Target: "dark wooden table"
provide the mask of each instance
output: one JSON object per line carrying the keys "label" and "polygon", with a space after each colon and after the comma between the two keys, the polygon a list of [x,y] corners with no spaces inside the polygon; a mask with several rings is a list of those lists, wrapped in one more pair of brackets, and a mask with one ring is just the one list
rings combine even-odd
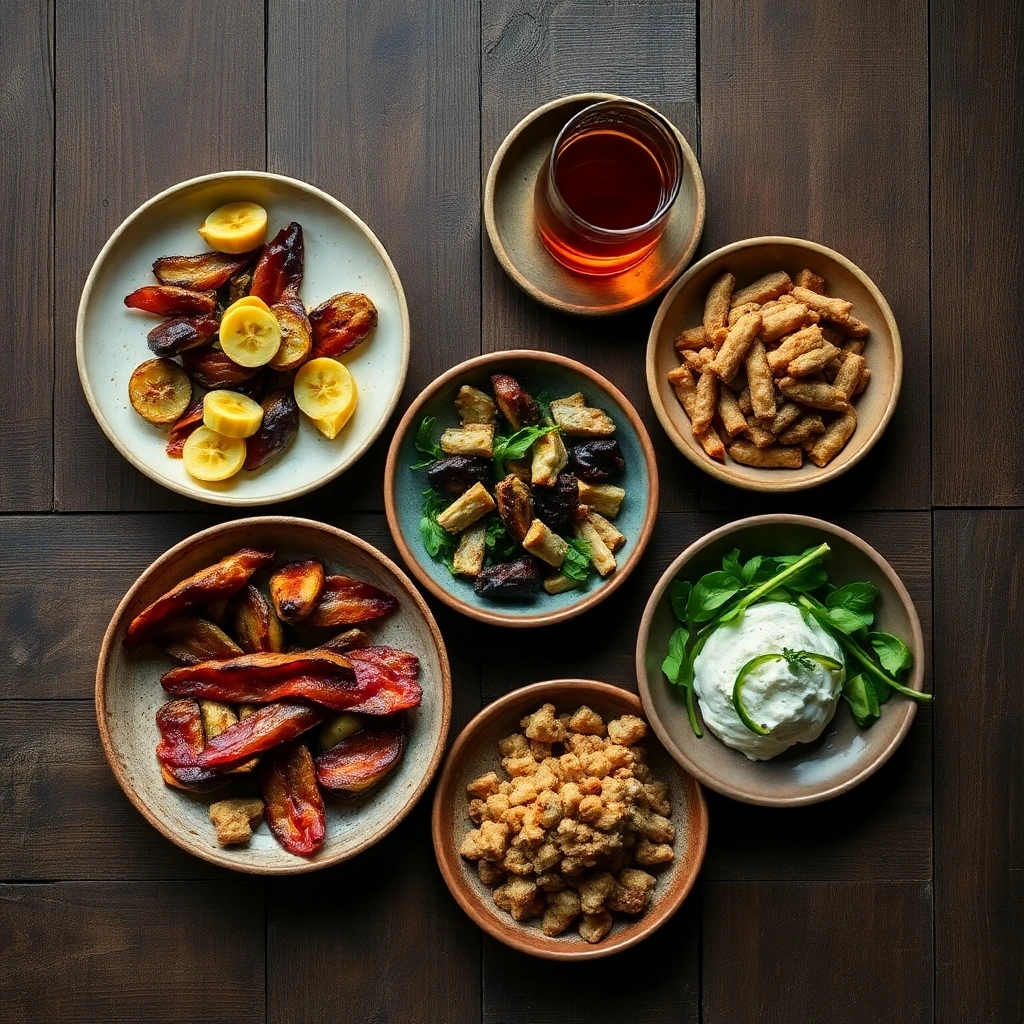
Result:
{"label": "dark wooden table", "polygon": [[[1020,682],[1024,601],[1021,288],[1022,8],[995,0],[780,0],[378,0],[5,0],[0,7],[1,228],[4,237],[0,547],[0,1021],[411,1022],[765,1022],[1015,1024],[1024,1018],[1024,719]],[[641,610],[654,581],[683,546],[722,521],[762,509],[794,508],[834,519],[875,543],[907,581],[929,636],[934,712],[923,710],[898,755],[858,791],[822,806],[788,813],[749,808],[711,796],[711,846],[698,887],[679,914],[655,939],[611,961],[573,968],[529,960],[482,936],[451,900],[431,855],[428,797],[394,834],[354,862],[309,877],[265,882],[214,869],[171,846],[128,804],[102,758],[91,697],[98,642],[119,597],[156,554],[228,513],[180,499],[139,475],[100,434],[82,396],[73,353],[76,306],[88,268],[107,235],[146,197],[186,177],[229,168],[263,168],[307,179],[342,199],[376,230],[403,276],[413,320],[413,356],[402,406],[444,368],[483,350],[537,346],[587,360],[627,391],[656,437],[664,497],[654,539],[637,572],[610,601],[558,632],[574,646],[574,671],[634,688],[633,648]],[[836,247],[864,268],[887,294],[902,330],[906,367],[901,404],[878,450],[835,485],[782,502],[722,488],[697,471],[666,442],[647,401],[642,359],[652,308],[599,324],[564,318],[532,303],[505,278],[480,228],[481,179],[497,146],[518,118],[548,98],[595,88],[651,100],[679,125],[700,155],[710,200],[702,253],[743,236],[784,232]],[[483,702],[524,683],[565,673],[564,658],[436,609],[454,661],[455,732]],[[387,433],[352,472],[284,511],[342,525],[393,555],[380,493]]]}

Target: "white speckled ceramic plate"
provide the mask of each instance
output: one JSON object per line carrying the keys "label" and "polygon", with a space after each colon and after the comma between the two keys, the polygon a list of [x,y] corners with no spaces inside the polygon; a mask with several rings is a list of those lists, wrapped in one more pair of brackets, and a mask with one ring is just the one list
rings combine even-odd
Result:
{"label": "white speckled ceramic plate", "polygon": [[[95,261],[84,288],[78,314],[76,338],[78,365],[85,395],[103,431],[123,455],[142,472],[167,488],[194,499],[225,505],[254,506],[293,498],[317,488],[350,467],[381,433],[395,407],[404,384],[409,354],[409,317],[401,281],[387,253],[372,231],[342,203],[315,187],[291,178],[262,172],[232,171],[191,179],[156,195],[133,212],[112,235]],[[161,255],[198,253],[208,249],[196,231],[209,212],[228,201],[257,201],[269,211],[268,239],[293,219],[302,225],[305,244],[305,271],[300,296],[308,309],[341,291],[364,291],[378,307],[379,323],[371,337],[343,358],[356,380],[360,400],[352,420],[335,440],[325,439],[303,416],[297,440],[286,453],[255,472],[243,471],[222,483],[203,483],[188,476],[182,460],[169,458],[164,451],[169,429],[150,424],[133,411],[128,399],[128,382],[134,367],[152,356],[145,337],[160,318],[124,306],[123,297],[141,285],[155,283],[150,265]]]}

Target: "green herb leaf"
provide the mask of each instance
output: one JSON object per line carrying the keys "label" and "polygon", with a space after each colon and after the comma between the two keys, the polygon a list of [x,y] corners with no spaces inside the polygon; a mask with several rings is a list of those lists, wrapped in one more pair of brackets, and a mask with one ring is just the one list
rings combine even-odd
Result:
{"label": "green herb leaf", "polygon": [[551,397],[548,392],[542,391],[534,396],[537,404],[541,412],[542,418],[546,423],[554,423],[554,419],[551,407]]}
{"label": "green herb leaf", "polygon": [[688,630],[684,627],[678,627],[670,637],[667,654],[662,664],[662,670],[670,682],[677,686],[680,682],[680,675],[686,660],[686,647],[689,636]]}
{"label": "green herb leaf", "polygon": [[505,525],[499,517],[496,515],[486,523],[485,542],[488,554],[493,562],[502,562],[511,559],[515,554],[519,547],[509,533]]}
{"label": "green herb leaf", "polygon": [[[786,587],[795,592],[813,591],[828,583],[827,574],[816,558],[802,566],[800,570],[785,580]],[[776,556],[772,560],[776,569],[780,572],[794,565],[820,549],[818,548],[809,548],[799,555]]]}
{"label": "green herb leaf", "polygon": [[844,607],[828,607],[827,612],[828,618],[836,628],[851,637],[856,637],[863,634],[866,628],[863,619],[853,612]]}
{"label": "green herb leaf", "polygon": [[798,583],[811,578],[814,571],[818,572],[823,583],[828,580],[823,570],[816,564],[830,549],[828,543],[823,543],[817,547],[809,549],[799,556],[784,556],[770,560],[774,566],[780,562],[785,562],[784,567],[747,593],[727,609],[709,626],[704,627],[704,631],[737,619],[746,608],[782,587],[790,588],[790,580],[797,579]]}
{"label": "green herb leaf", "polygon": [[429,457],[414,464],[410,468],[415,470],[423,468],[443,457],[444,453],[439,444],[432,440],[432,436],[435,418],[429,415],[421,421],[417,429],[414,439],[414,445],[417,451]]}
{"label": "green herb leaf", "polygon": [[875,586],[867,581],[849,584],[828,594],[825,600],[826,607],[830,609],[837,608],[842,608],[856,616],[866,628],[873,623],[873,606],[879,592]]}
{"label": "green herb leaf", "polygon": [[813,668],[814,664],[806,651],[783,648],[783,657],[790,666],[794,668],[798,667]]}
{"label": "green herb leaf", "polygon": [[670,586],[669,593],[671,606],[676,619],[682,623],[686,623],[686,606],[693,588],[691,583],[686,580],[674,580]]}
{"label": "green herb leaf", "polygon": [[743,570],[740,561],[740,550],[737,548],[725,554],[722,561],[722,571],[727,575],[733,578],[742,586],[746,581],[743,576]]}
{"label": "green herb leaf", "polygon": [[844,684],[842,695],[850,707],[852,715],[859,726],[864,727],[870,727],[880,716],[879,702],[873,683],[863,674],[858,674],[848,678]]}
{"label": "green herb leaf", "polygon": [[495,436],[493,444],[493,459],[496,473],[499,478],[504,478],[505,474],[504,465],[505,461],[522,458],[539,438],[557,429],[557,426],[549,425],[524,427],[507,436]]}
{"label": "green herb leaf", "polygon": [[764,565],[764,560],[763,556],[758,555],[753,557],[744,564],[741,571],[743,582],[748,585],[763,581],[768,578],[768,573],[770,573],[770,565]]}
{"label": "green herb leaf", "polygon": [[905,643],[898,638],[890,634],[882,632],[869,632],[867,638],[883,667],[895,677],[912,666],[912,653]]}
{"label": "green herb leaf", "polygon": [[738,593],[742,584],[732,576],[723,571],[716,571],[702,576],[693,587],[688,599],[686,609],[686,617],[688,621],[699,623],[712,619],[716,611]]}
{"label": "green herb leaf", "polygon": [[457,540],[437,523],[436,516],[450,504],[444,497],[429,487],[423,494],[424,499],[420,527],[420,532],[424,547],[432,558],[441,558],[451,571],[453,566],[453,557]]}
{"label": "green herb leaf", "polygon": [[585,582],[590,574],[592,553],[590,544],[584,539],[577,537],[570,541],[560,570],[563,575],[577,582]]}

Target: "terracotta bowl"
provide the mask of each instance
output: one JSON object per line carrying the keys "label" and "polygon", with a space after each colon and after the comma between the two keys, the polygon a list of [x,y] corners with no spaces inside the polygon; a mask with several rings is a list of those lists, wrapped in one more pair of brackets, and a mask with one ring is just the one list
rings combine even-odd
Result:
{"label": "terracotta bowl", "polygon": [[[298,518],[270,516],[231,521],[196,534],[168,550],[141,575],[119,604],[105,634],[96,674],[96,707],[100,735],[108,761],[122,789],[145,818],[167,838],[193,855],[227,868],[257,874],[291,874],[317,870],[349,859],[381,839],[405,817],[427,787],[441,760],[449,726],[451,695],[449,665],[443,640],[428,606],[407,577],[393,562],[363,540],[334,527]],[[398,613],[368,627],[376,642],[406,649],[421,658],[422,705],[409,713],[408,745],[401,762],[380,785],[358,799],[340,799],[327,794],[327,836],[323,846],[312,858],[295,857],[280,846],[264,821],[245,846],[223,848],[217,845],[207,806],[227,793],[204,795],[180,791],[163,784],[154,751],[159,738],[154,713],[169,697],[160,686],[159,677],[176,663],[151,645],[129,654],[122,645],[128,623],[138,612],[180,580],[245,546],[276,550],[279,562],[312,556],[322,560],[329,572],[346,572],[388,591],[399,599]]]}
{"label": "terracotta bowl", "polygon": [[797,515],[777,514],[742,519],[709,533],[686,549],[666,570],[647,603],[637,640],[636,667],[641,699],[652,728],[678,763],[711,789],[737,800],[765,806],[796,806],[824,801],[850,790],[879,769],[902,742],[915,715],[918,703],[894,693],[882,708],[881,718],[866,730],[857,726],[842,699],[833,719],[817,742],[796,745],[772,760],[758,762],[725,745],[705,728],[703,738],[696,738],[688,721],[683,693],[667,681],[661,670],[670,636],[678,624],[670,607],[669,586],[676,579],[696,580],[705,573],[721,568],[722,555],[738,547],[743,557],[797,553],[826,541],[831,546],[823,564],[837,587],[853,581],[869,581],[878,588],[874,628],[900,637],[912,651],[913,665],[906,685],[922,691],[925,671],[925,649],[919,617],[909,593],[891,566],[874,548],[856,535],[822,520]]}
{"label": "terracotta bowl", "polygon": [[[384,492],[388,523],[399,551],[416,578],[442,601],[463,614],[498,626],[524,627],[547,625],[579,615],[612,594],[633,570],[648,543],[658,508],[658,470],[649,436],[634,407],[614,385],[592,369],[567,357],[541,351],[513,350],[479,356],[455,366],[425,388],[404,415],[392,439],[387,461]],[[490,392],[490,375],[497,372],[512,374],[530,393],[548,392],[553,398],[581,391],[591,403],[607,412],[616,423],[616,436],[626,461],[626,470],[614,481],[628,492],[615,525],[627,538],[627,543],[616,555],[619,567],[605,580],[592,574],[588,582],[575,590],[558,595],[539,594],[532,602],[501,603],[476,596],[471,580],[453,576],[442,561],[432,559],[422,544],[419,527],[427,473],[409,468],[422,457],[413,446],[416,429],[425,416],[436,417],[435,430],[459,424],[453,401],[461,385],[468,384]]]}
{"label": "terracotta bowl", "polygon": [[708,831],[708,814],[703,794],[694,779],[677,766],[651,733],[642,741],[648,752],[653,777],[667,782],[676,832],[676,859],[665,869],[652,869],[658,878],[652,903],[645,914],[633,920],[617,913],[612,930],[599,944],[586,943],[573,929],[557,937],[546,937],[537,921],[518,923],[494,904],[490,890],[480,882],[475,866],[459,856],[458,849],[467,830],[474,827],[467,815],[466,784],[490,770],[501,772],[498,740],[519,730],[520,719],[550,701],[559,713],[573,711],[584,703],[607,719],[626,714],[644,715],[638,697],[616,686],[590,680],[570,679],[537,683],[516,690],[491,703],[467,725],[453,744],[439,779],[432,811],[433,840],[439,867],[455,899],[476,924],[498,940],[525,953],[553,960],[582,960],[608,956],[637,943],[654,932],[677,911],[692,888],[704,857]]}
{"label": "terracotta bowl", "polygon": [[[862,270],[841,254],[815,242],[794,238],[767,236],[738,241],[715,250],[688,269],[662,300],[648,339],[646,367],[648,386],[655,412],[672,442],[696,466],[725,483],[750,490],[779,493],[802,490],[836,478],[860,461],[872,448],[889,423],[899,397],[903,363],[899,331],[891,309],[878,287]],[[805,267],[825,278],[828,294],[853,302],[853,314],[871,328],[864,354],[872,374],[869,386],[853,403],[858,419],[856,430],[843,450],[823,469],[806,459],[799,470],[755,468],[742,465],[728,457],[724,464],[708,457],[692,435],[689,420],[667,380],[667,373],[679,364],[673,341],[683,329],[701,324],[707,291],[715,280],[728,270],[735,275],[740,288],[773,270],[784,269],[793,277]]]}

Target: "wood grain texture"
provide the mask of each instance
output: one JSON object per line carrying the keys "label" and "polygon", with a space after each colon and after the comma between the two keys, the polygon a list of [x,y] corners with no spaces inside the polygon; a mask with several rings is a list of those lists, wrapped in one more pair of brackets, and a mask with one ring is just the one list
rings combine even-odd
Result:
{"label": "wood grain texture", "polygon": [[53,37],[52,2],[48,0],[15,0],[0,10],[0,131],[6,141],[0,156],[0,175],[8,200],[0,209],[0,234],[13,245],[0,278],[0,303],[8,326],[17,328],[6,330],[0,367],[0,388],[5,396],[4,442],[0,447],[0,511],[49,511],[53,498],[52,412],[53,408],[53,148],[52,59]]}
{"label": "wood grain texture", "polygon": [[[589,91],[615,92],[650,102],[678,126],[696,152],[697,146],[696,62],[696,13],[694,0],[615,0],[603,4],[587,0],[498,0],[483,4],[481,83],[481,170],[484,175],[503,138],[523,116],[544,102],[568,94]],[[662,473],[661,507],[665,510],[695,510],[700,474],[668,441],[655,418],[647,393],[643,355],[656,304],[612,318],[574,318],[535,303],[508,278],[495,257],[485,236],[483,240],[482,349],[537,348],[581,359],[612,380],[633,403],[650,430]]]}
{"label": "wood grain texture", "polygon": [[932,893],[925,882],[761,883],[716,883],[704,885],[702,1001],[702,1024],[735,1024],[750,1021],[762,1024],[858,1024],[925,1024],[932,1020]]}
{"label": "wood grain texture", "polygon": [[1024,720],[1020,712],[1020,668],[1024,654],[1020,626],[1024,612],[1024,557],[1020,541],[1024,526],[1024,512],[1018,511],[940,511],[935,514],[936,622],[935,784],[936,1010],[939,1021],[969,1020],[991,1024],[1024,1019],[1024,976],[1021,971],[1020,939],[1024,932],[1024,810],[1021,781],[1024,777]]}
{"label": "wood grain texture", "polygon": [[237,0],[213,4],[199,0],[184,0],[168,6],[136,0],[100,0],[87,4],[57,0],[56,151],[56,246],[61,268],[56,287],[55,484],[57,510],[126,510],[199,508],[199,504],[176,495],[140,474],[111,445],[97,425],[82,393],[75,358],[75,322],[81,291],[94,258],[112,231],[143,201],[176,182],[216,170],[264,168],[263,5]]}
{"label": "wood grain texture", "polygon": [[[905,365],[901,399],[887,433],[863,463],[809,500],[862,508],[926,508],[930,505],[929,414],[928,10],[926,0],[897,4],[876,0],[853,4],[832,0],[811,5],[801,2],[735,4],[705,0],[700,7],[702,165],[708,188],[708,214],[702,249],[706,253],[730,241],[763,234],[793,235],[821,242],[849,257],[875,281],[891,305],[902,335]],[[701,508],[776,510],[776,504],[706,479],[701,489]]]}
{"label": "wood grain texture", "polygon": [[406,291],[412,322],[412,350],[407,381],[392,425],[354,468],[316,494],[323,507],[382,510],[383,461],[399,414],[427,384],[451,366],[479,353],[480,293],[478,56],[479,46],[477,0],[439,0],[426,4],[367,4],[349,0],[270,0],[268,7],[268,169],[308,180],[336,196],[371,227],[391,255]]}
{"label": "wood grain texture", "polygon": [[[948,0],[931,0],[931,96],[933,388],[933,501],[938,505],[1024,505],[1024,450],[1020,443],[1016,409],[1024,377],[1018,355],[1020,321],[1024,311],[1018,278],[1021,259],[1020,226],[1024,220],[1024,200],[1020,186],[1020,168],[1024,155],[1024,128],[1019,113],[1024,97],[1024,62],[1021,58],[1024,17],[1023,5],[989,0],[965,6]],[[973,373],[965,353],[974,347],[983,353],[988,373]],[[972,439],[978,424],[983,424],[988,443],[982,453]],[[999,315],[991,316],[986,298],[999,295]]]}
{"label": "wood grain texture", "polygon": [[151,1021],[188,1024],[198,1020],[250,1024],[264,1021],[263,920],[264,912],[263,885],[258,881],[212,881],[195,885],[173,882],[70,882],[45,885],[0,884],[0,918],[4,923],[4,968],[0,973],[0,1003],[6,1020],[82,1024]]}

